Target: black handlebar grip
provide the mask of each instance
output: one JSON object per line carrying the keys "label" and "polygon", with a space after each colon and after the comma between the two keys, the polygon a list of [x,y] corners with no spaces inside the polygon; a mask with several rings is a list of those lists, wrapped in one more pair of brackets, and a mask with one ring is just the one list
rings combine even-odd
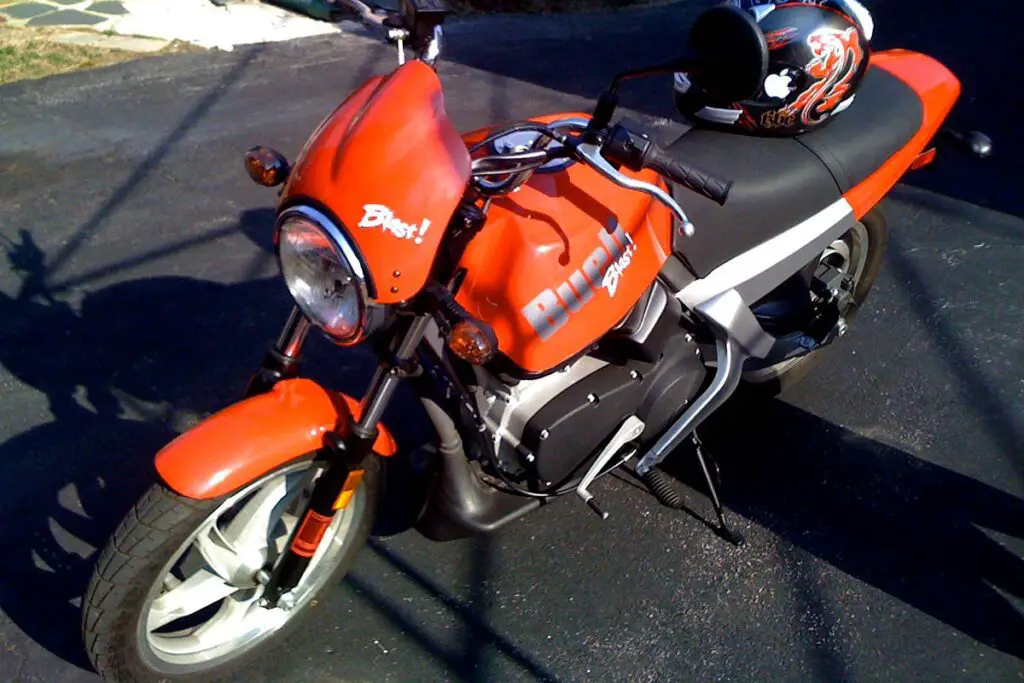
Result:
{"label": "black handlebar grip", "polygon": [[653,170],[677,183],[722,205],[726,202],[732,182],[720,179],[700,169],[675,158],[656,144],[651,143],[645,155],[643,166]]}

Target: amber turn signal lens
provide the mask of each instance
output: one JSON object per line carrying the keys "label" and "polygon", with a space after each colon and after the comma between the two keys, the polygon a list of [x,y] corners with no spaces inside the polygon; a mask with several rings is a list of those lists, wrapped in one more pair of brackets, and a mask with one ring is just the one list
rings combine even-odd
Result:
{"label": "amber turn signal lens", "polygon": [[477,321],[469,320],[462,320],[455,325],[448,337],[447,344],[452,353],[463,360],[476,365],[484,364],[493,358],[497,351],[497,342],[493,331],[487,326]]}
{"label": "amber turn signal lens", "polygon": [[257,146],[248,150],[245,155],[245,165],[247,173],[257,184],[268,187],[273,187],[285,182],[291,170],[288,162],[282,154],[267,147]]}

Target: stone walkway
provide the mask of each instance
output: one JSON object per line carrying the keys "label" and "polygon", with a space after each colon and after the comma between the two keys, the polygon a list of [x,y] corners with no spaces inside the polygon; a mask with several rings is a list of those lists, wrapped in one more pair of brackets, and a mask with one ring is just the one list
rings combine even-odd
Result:
{"label": "stone walkway", "polygon": [[118,0],[0,0],[0,14],[6,18],[8,23],[15,25],[87,27],[102,31],[108,27],[114,19],[127,13],[123,4]]}
{"label": "stone walkway", "polygon": [[[94,32],[143,37],[165,42],[177,40],[212,49],[231,50],[237,45],[280,41],[341,31],[338,25],[313,19],[278,7],[252,0],[236,1],[223,6],[216,5],[207,0],[0,0],[0,22],[15,26],[85,29]],[[93,43],[101,42],[98,35]]]}

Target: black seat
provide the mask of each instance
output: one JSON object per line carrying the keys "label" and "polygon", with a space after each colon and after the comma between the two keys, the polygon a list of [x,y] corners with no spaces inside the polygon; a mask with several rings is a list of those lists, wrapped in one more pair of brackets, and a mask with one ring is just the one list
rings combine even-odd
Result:
{"label": "black seat", "polygon": [[693,238],[677,237],[676,250],[683,254],[701,278],[733,257],[790,228],[826,207],[877,170],[886,160],[907,143],[922,126],[923,108],[920,99],[909,86],[882,69],[870,68],[852,105],[827,125],[798,137],[768,138],[692,127],[668,148],[671,152],[700,168],[734,182],[724,207],[680,187],[673,192],[697,228]]}

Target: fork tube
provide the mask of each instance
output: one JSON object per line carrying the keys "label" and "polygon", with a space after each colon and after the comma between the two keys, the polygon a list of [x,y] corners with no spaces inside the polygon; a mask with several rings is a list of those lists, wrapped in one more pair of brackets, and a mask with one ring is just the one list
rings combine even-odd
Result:
{"label": "fork tube", "polygon": [[261,363],[260,367],[251,377],[245,392],[245,397],[250,397],[270,390],[279,381],[293,378],[298,376],[302,348],[311,326],[309,321],[297,306],[294,306],[274,347],[268,350]]}
{"label": "fork tube", "polygon": [[358,436],[365,439],[375,437],[380,419],[400,381],[402,369],[400,366],[412,358],[424,335],[430,320],[429,316],[421,315],[412,322],[395,355],[395,363],[382,363],[378,368],[371,382],[368,390],[361,404],[360,419],[353,429]]}
{"label": "fork tube", "polygon": [[347,433],[345,429],[326,435],[327,465],[315,485],[305,509],[300,517],[302,521],[292,532],[288,545],[277,565],[268,576],[263,599],[267,606],[288,605],[281,601],[300,581],[327,531],[336,512],[334,505],[351,474],[361,470],[365,459],[373,456],[373,445],[378,435],[378,424],[403,374],[404,366],[412,358],[425,333],[430,321],[430,316],[420,315],[411,323],[393,358],[384,360],[377,369],[360,409],[361,418]]}
{"label": "fork tube", "polygon": [[298,306],[294,306],[280,335],[275,349],[284,356],[291,359],[297,358],[306,339],[311,325],[309,321],[301,311]]}

